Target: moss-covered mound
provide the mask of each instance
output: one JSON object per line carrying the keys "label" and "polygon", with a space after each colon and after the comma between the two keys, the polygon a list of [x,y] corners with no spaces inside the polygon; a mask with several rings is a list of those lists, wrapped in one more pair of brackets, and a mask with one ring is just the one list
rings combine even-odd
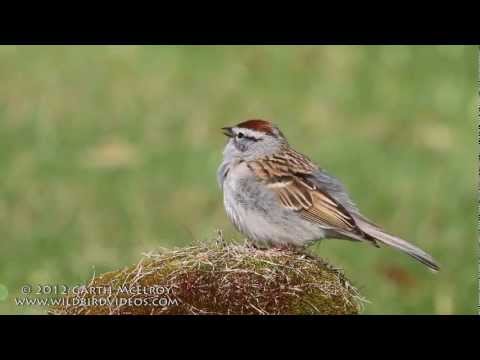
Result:
{"label": "moss-covered mound", "polygon": [[287,250],[261,250],[245,245],[211,245],[201,244],[186,248],[147,255],[134,266],[96,276],[86,285],[72,288],[70,295],[63,299],[62,305],[51,309],[51,314],[359,314],[361,307],[361,299],[357,291],[339,270],[334,268],[321,259]]}

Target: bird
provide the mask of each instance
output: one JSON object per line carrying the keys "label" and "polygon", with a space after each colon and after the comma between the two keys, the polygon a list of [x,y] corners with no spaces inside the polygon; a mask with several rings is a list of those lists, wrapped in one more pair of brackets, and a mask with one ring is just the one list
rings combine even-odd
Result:
{"label": "bird", "polygon": [[222,132],[229,138],[223,152],[223,159],[217,171],[217,180],[223,195],[223,201],[226,213],[236,229],[245,236],[257,247],[299,249],[304,249],[313,243],[325,239],[340,239],[368,243],[376,247],[387,245],[404,252],[436,272],[441,268],[431,255],[409,242],[386,231],[363,215],[350,197],[344,184],[338,179],[317,165],[305,155],[293,149],[280,129],[270,121],[259,119],[250,119],[233,126],[222,127]]}

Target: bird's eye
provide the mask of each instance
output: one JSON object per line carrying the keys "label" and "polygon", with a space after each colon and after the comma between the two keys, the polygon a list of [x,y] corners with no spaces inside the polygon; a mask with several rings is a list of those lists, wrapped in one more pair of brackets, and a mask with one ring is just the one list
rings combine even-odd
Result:
{"label": "bird's eye", "polygon": [[240,131],[237,135],[238,136],[236,137],[240,139],[244,137],[244,134],[241,132]]}

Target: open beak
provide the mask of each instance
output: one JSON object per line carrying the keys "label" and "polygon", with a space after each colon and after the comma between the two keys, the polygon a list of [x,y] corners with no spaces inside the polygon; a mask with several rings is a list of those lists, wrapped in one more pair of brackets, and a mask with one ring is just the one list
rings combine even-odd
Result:
{"label": "open beak", "polygon": [[231,127],[223,127],[222,130],[224,135],[228,137],[233,137],[233,132]]}

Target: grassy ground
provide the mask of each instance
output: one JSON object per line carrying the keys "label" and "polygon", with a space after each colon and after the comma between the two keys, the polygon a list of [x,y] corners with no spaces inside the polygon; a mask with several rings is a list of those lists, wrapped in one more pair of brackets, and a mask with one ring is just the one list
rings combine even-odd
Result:
{"label": "grassy ground", "polygon": [[142,253],[161,247],[186,246],[196,239],[213,237],[215,228],[223,228],[227,237],[241,239],[227,220],[215,176],[225,141],[218,128],[252,117],[270,118],[279,124],[293,146],[342,179],[367,216],[432,253],[443,267],[437,276],[398,252],[345,241],[327,240],[311,249],[340,267],[370,301],[366,313],[476,313],[477,300],[477,253],[475,225],[476,107],[476,47],[334,47],[33,47],[0,47],[0,283],[9,296],[0,303],[0,313],[43,313],[42,307],[16,306],[14,300],[23,284],[73,284],[86,281],[92,274],[116,269],[137,262]]}

